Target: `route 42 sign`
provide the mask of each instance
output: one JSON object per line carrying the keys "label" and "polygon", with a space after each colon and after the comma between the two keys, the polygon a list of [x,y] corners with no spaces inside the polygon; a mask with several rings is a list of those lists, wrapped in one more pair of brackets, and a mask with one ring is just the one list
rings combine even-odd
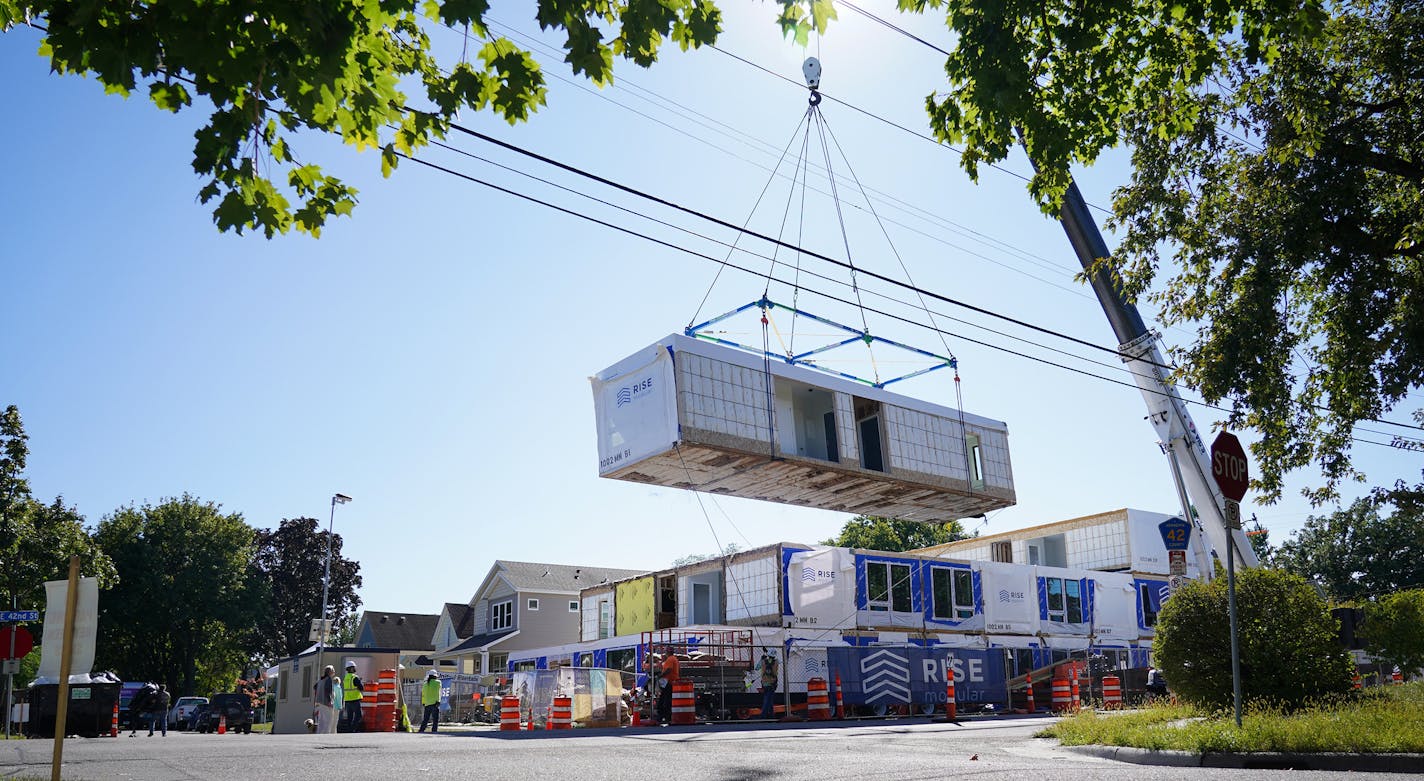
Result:
{"label": "route 42 sign", "polygon": [[1159,524],[1159,528],[1165,549],[1169,551],[1184,551],[1189,548],[1191,529],[1191,524],[1181,518],[1173,518]]}

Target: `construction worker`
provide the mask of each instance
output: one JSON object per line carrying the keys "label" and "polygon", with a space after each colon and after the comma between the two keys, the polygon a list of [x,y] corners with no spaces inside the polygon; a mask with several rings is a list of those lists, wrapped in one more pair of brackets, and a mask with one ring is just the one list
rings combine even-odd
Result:
{"label": "construction worker", "polygon": [[345,666],[345,673],[343,677],[342,686],[344,702],[343,709],[343,719],[346,723],[346,732],[361,732],[363,726],[362,705],[364,685],[361,679],[356,673],[356,663],[352,660],[347,660]]}
{"label": "construction worker", "polygon": [[439,708],[441,689],[441,684],[436,670],[430,670],[422,687],[421,694],[421,701],[424,708],[422,719],[418,732],[424,732],[427,722],[431,724],[431,733],[438,732]]}
{"label": "construction worker", "polygon": [[669,723],[671,715],[672,685],[680,678],[680,663],[670,647],[664,646],[662,659],[660,667],[660,688],[657,708],[659,721],[663,723]]}
{"label": "construction worker", "polygon": [[763,697],[761,719],[774,719],[774,696],[776,692],[779,680],[777,659],[768,648],[764,647],[759,666],[761,689]]}

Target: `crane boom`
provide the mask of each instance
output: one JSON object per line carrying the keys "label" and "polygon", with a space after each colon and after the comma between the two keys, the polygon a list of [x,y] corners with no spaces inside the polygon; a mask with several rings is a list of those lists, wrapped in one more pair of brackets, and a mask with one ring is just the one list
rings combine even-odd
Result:
{"label": "crane boom", "polygon": [[[1259,566],[1256,555],[1242,529],[1229,529],[1224,512],[1224,499],[1212,476],[1208,451],[1174,384],[1169,381],[1158,335],[1148,329],[1135,305],[1126,300],[1107,271],[1092,268],[1095,260],[1111,254],[1075,182],[1070,180],[1059,219],[1119,342],[1119,352],[1145,399],[1149,418],[1170,461],[1180,496],[1194,504],[1198,514],[1194,520],[1187,506],[1182,509],[1203,533],[1197,537],[1210,545],[1210,555],[1221,557],[1233,544],[1239,560],[1247,567]],[[1215,574],[1206,550],[1198,546],[1198,565],[1203,577],[1209,579]]]}

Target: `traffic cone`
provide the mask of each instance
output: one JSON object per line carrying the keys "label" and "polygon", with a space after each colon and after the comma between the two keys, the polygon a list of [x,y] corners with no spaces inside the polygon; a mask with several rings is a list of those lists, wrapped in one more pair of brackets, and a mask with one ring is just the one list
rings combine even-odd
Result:
{"label": "traffic cone", "polygon": [[119,727],[119,706],[117,702],[113,706],[110,735],[110,737],[118,737]]}
{"label": "traffic cone", "polygon": [[226,734],[227,730],[226,722],[226,718],[225,714],[221,714],[217,732],[218,735]]}
{"label": "traffic cone", "polygon": [[631,713],[631,726],[636,727],[642,726],[640,712],[642,707],[633,707]]}
{"label": "traffic cone", "polygon": [[1036,712],[1036,708],[1032,678],[1032,672],[1026,673],[1027,706],[1028,713],[1032,714]]}

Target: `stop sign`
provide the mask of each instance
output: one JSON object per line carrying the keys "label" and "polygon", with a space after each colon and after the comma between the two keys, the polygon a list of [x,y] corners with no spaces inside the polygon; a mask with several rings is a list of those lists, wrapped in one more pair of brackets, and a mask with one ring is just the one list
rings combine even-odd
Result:
{"label": "stop sign", "polygon": [[[33,648],[33,639],[30,632],[24,627],[5,627],[0,629],[0,659],[19,659],[25,657]],[[11,650],[12,635],[13,635],[14,649],[13,654]]]}
{"label": "stop sign", "polygon": [[1239,502],[1244,496],[1249,482],[1248,464],[1243,447],[1235,435],[1223,430],[1214,441],[1211,447],[1211,456],[1212,470],[1216,483],[1226,498]]}

